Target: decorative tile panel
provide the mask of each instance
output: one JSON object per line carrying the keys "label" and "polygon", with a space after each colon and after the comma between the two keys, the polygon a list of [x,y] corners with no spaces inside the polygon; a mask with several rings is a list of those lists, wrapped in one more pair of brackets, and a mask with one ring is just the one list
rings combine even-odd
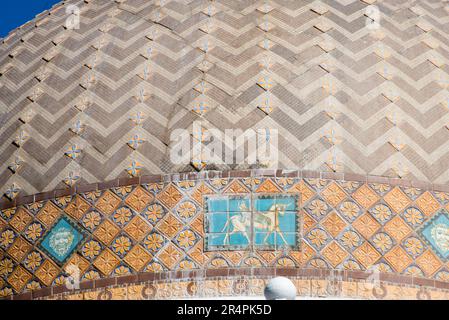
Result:
{"label": "decorative tile panel", "polygon": [[[212,268],[250,267],[333,268],[339,270],[369,270],[375,267],[388,272],[446,280],[444,273],[448,265],[449,249],[445,245],[445,235],[449,225],[449,214],[445,209],[431,213],[436,208],[447,207],[449,198],[422,190],[418,193],[397,187],[319,179],[274,179],[251,177],[253,178],[218,179],[145,184],[84,193],[83,195],[68,196],[0,211],[3,224],[0,234],[0,246],[3,257],[0,262],[1,291],[19,293],[30,288],[51,286],[64,279],[59,277],[73,266],[78,266],[82,281],[136,273]],[[23,275],[27,281],[22,284],[17,275]],[[425,208],[424,201],[431,204]],[[398,195],[397,204],[393,195]]]}
{"label": "decorative tile panel", "polygon": [[65,217],[62,217],[49,231],[44,237],[38,247],[45,252],[56,261],[60,264],[64,263],[82,242],[85,237],[85,232],[81,230],[79,226]]}

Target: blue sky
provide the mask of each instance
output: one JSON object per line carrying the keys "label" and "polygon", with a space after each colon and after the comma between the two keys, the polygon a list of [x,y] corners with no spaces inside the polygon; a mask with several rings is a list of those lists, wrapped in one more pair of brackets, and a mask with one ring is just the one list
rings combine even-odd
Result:
{"label": "blue sky", "polygon": [[20,26],[28,21],[33,19],[36,15],[47,9],[51,8],[51,6],[61,1],[62,0],[2,0],[0,8],[0,38],[5,36],[12,30]]}

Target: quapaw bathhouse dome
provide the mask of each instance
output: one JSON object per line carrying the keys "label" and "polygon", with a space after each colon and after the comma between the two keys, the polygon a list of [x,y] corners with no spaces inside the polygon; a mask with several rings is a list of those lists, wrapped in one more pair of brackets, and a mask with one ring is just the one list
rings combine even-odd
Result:
{"label": "quapaw bathhouse dome", "polygon": [[[440,0],[194,0],[76,0],[62,2],[8,35],[0,46],[0,278],[0,295],[4,297],[48,298],[161,298],[250,295],[261,296],[268,279],[281,275],[293,280],[299,295],[374,298],[449,298],[449,206],[449,129],[449,1]],[[173,162],[172,151],[183,128],[194,144],[206,139],[214,129],[224,134],[226,130],[265,132],[262,141],[276,141],[277,162],[251,162],[211,163],[200,153],[181,163]],[[80,287],[65,284],[70,277],[85,284]],[[224,143],[223,154],[231,146]]]}

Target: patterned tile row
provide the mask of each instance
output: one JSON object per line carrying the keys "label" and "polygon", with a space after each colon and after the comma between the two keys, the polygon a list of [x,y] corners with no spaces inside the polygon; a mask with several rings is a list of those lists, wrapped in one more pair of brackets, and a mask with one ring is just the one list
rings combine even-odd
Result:
{"label": "patterned tile row", "polygon": [[[449,243],[449,193],[383,184],[317,179],[251,177],[141,184],[89,192],[47,200],[0,211],[0,294],[4,296],[64,284],[68,276],[74,276],[72,265],[77,266],[80,280],[84,281],[147,272],[235,267],[257,267],[326,268],[342,270],[372,270],[449,281],[448,247]],[[274,250],[259,250],[253,247],[243,250],[205,250],[206,229],[205,200],[208,196],[234,197],[238,195],[253,197],[259,195],[284,196],[300,194],[297,213],[300,228],[297,247],[281,247]]]}
{"label": "patterned tile row", "polygon": [[[261,277],[232,278],[222,278],[203,280],[162,281],[149,283],[130,284],[80,292],[59,294],[42,298],[48,300],[126,300],[179,299],[210,297],[263,296],[263,290],[270,279]],[[423,288],[412,286],[404,286],[381,282],[376,284],[360,281],[348,281],[308,279],[294,277],[290,278],[297,288],[297,295],[301,297],[326,298],[326,297],[363,299],[414,300],[449,300],[449,290]]]}

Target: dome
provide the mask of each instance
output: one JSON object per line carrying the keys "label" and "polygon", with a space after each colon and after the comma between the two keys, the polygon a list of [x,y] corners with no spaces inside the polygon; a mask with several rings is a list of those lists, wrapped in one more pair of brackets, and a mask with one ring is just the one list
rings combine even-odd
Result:
{"label": "dome", "polygon": [[300,297],[334,297],[378,299],[448,298],[449,220],[449,152],[446,145],[449,138],[449,13],[447,1],[429,0],[70,0],[61,2],[9,34],[0,45],[0,298],[149,299],[262,296],[269,279],[282,276]]}
{"label": "dome", "polygon": [[[178,129],[187,129],[193,135],[193,124],[198,120],[205,131],[214,128],[224,133],[227,129],[249,130],[267,128],[278,131],[278,158],[276,169],[326,171],[409,179],[442,184],[449,180],[445,147],[449,134],[447,128],[447,24],[434,22],[427,15],[409,10],[405,2],[385,1],[382,5],[391,15],[383,19],[386,29],[366,28],[366,16],[357,16],[356,23],[339,11],[344,5],[352,13],[367,12],[367,1],[338,1],[331,3],[312,1],[216,1],[105,1],[65,1],[10,34],[1,46],[1,68],[0,87],[2,165],[0,171],[0,192],[5,193],[13,184],[25,195],[78,185],[107,181],[128,176],[209,170],[264,168],[262,163],[236,162],[222,164],[187,161],[174,164],[169,157],[174,142],[171,135]],[[80,18],[79,29],[67,26],[67,13],[75,5]]]}

